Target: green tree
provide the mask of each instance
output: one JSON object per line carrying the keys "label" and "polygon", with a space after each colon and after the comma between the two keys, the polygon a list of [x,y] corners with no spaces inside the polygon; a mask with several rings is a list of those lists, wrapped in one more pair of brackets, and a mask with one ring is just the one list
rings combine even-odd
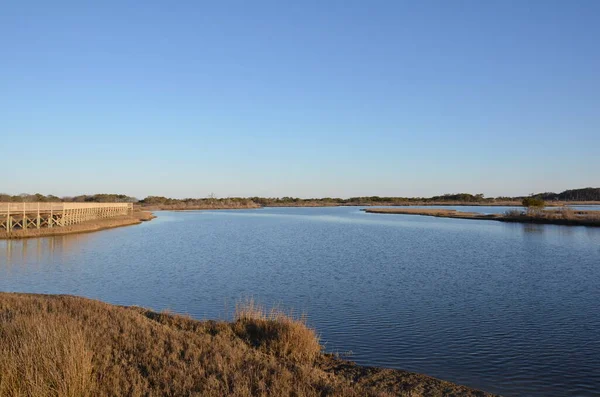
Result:
{"label": "green tree", "polygon": [[527,197],[522,200],[522,205],[527,208],[528,211],[535,210],[540,210],[544,208],[545,206],[545,201],[542,199],[538,197]]}

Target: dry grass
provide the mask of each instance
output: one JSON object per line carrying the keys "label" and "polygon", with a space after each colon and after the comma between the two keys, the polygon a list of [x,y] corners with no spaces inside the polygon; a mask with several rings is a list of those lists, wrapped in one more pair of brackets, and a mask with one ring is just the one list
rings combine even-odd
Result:
{"label": "dry grass", "polygon": [[472,218],[480,216],[481,214],[470,212],[457,211],[452,209],[432,208],[369,208],[364,211],[370,213],[393,214],[416,215],[434,216],[437,217]]}
{"label": "dry grass", "polygon": [[58,315],[26,316],[18,317],[11,321],[3,321],[0,331],[0,392],[0,396],[54,396],[77,397],[89,396],[93,385],[92,370],[92,351],[87,347],[82,331],[74,320],[63,314]]}
{"label": "dry grass", "polygon": [[295,318],[291,315],[277,309],[273,309],[268,312],[265,308],[257,304],[252,300],[248,300],[236,306],[235,320],[233,324],[233,329],[238,336],[257,349],[273,356],[291,360],[295,362],[312,364],[320,353],[322,348],[319,342],[319,337],[314,330],[306,326],[305,317]]}
{"label": "dry grass", "polygon": [[299,321],[280,312],[268,313],[252,305],[240,306],[234,323],[193,320],[183,316],[155,312],[135,307],[120,307],[78,297],[0,293],[0,397],[31,396],[235,396],[447,396],[451,395],[484,396],[484,393],[414,373],[363,367],[322,354],[315,332]]}
{"label": "dry grass", "polygon": [[573,210],[567,207],[562,207],[559,209],[553,209],[549,210],[539,209],[528,209],[527,211],[513,210],[506,211],[504,214],[485,214],[445,209],[428,208],[424,209],[404,208],[372,208],[363,210],[368,213],[389,214],[420,215],[429,216],[451,218],[481,220],[491,220],[507,222],[514,222],[584,226],[600,226],[600,211],[589,211]]}
{"label": "dry grass", "polygon": [[544,209],[529,209],[526,211],[514,211],[510,213],[505,213],[504,220],[511,221],[522,221],[540,223],[575,225],[600,226],[600,211],[575,210],[566,206],[555,209],[548,210]]}
{"label": "dry grass", "polygon": [[142,205],[141,208],[150,211],[156,210],[175,211],[208,210],[231,209],[250,209],[261,208],[258,204],[251,202],[246,203],[242,202],[228,201],[220,201],[213,203],[189,204],[184,203],[168,204],[156,204]]}

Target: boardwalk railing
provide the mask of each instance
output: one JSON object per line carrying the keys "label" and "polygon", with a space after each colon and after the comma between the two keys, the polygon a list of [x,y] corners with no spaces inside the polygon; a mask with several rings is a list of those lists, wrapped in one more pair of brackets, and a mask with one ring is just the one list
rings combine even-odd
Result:
{"label": "boardwalk railing", "polygon": [[9,233],[15,230],[37,229],[44,228],[62,227],[72,225],[91,220],[101,219],[132,214],[133,212],[133,203],[72,203],[52,202],[12,203],[0,203],[0,232],[5,231]]}

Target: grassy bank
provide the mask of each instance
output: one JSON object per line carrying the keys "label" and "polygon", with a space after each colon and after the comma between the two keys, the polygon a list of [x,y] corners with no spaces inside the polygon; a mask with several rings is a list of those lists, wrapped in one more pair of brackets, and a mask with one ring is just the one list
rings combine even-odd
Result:
{"label": "grassy bank", "polygon": [[144,221],[148,221],[156,217],[151,212],[145,211],[135,211],[132,215],[101,219],[79,223],[74,225],[59,227],[34,229],[32,228],[24,230],[16,230],[9,233],[5,231],[0,231],[0,239],[16,239],[38,237],[61,235],[92,232],[106,229],[132,225],[138,224]]}
{"label": "grassy bank", "polygon": [[246,203],[242,204],[236,203],[217,203],[191,204],[179,203],[177,204],[164,204],[142,205],[139,207],[147,211],[155,211],[159,210],[164,211],[175,211],[198,210],[212,210],[235,209],[252,209],[261,208],[260,205],[253,203]]}
{"label": "grassy bank", "polygon": [[[372,207],[407,206],[426,206],[430,207],[445,206],[489,206],[493,207],[504,206],[522,206],[522,201],[495,201],[481,202],[447,201],[418,201],[362,202],[340,203],[336,202],[312,201],[286,202],[278,202],[274,201],[266,204],[248,203],[243,205],[237,204],[226,204],[220,203],[195,205],[183,204],[153,205],[140,205],[143,210],[151,211],[164,210],[168,211],[203,210],[245,209],[252,209],[268,207],[330,207],[349,206],[353,207],[357,206]],[[600,202],[596,201],[584,202],[563,202],[558,201],[547,203],[547,207],[559,207],[581,205],[598,205],[600,211]]]}
{"label": "grassy bank", "polygon": [[364,212],[382,214],[393,214],[416,215],[440,217],[450,218],[484,220],[490,220],[508,222],[532,223],[583,226],[600,226],[600,211],[595,211],[575,210],[568,208],[564,208],[553,210],[521,211],[517,210],[509,211],[503,214],[483,214],[472,212],[466,212],[454,210],[429,208],[424,209],[410,208],[369,208],[364,210]]}
{"label": "grassy bank", "polygon": [[156,312],[136,307],[120,307],[78,297],[0,293],[0,396],[155,396],[172,395],[225,396],[488,396],[488,394],[419,374],[396,370],[362,367],[323,353],[317,334],[302,321],[279,312],[267,313],[251,304],[238,307],[234,322],[198,321],[182,316]]}
{"label": "grassy bank", "polygon": [[[493,207],[506,206],[510,207],[517,206],[522,206],[522,201],[512,200],[510,201],[495,201],[475,202],[453,201],[418,201],[404,202],[375,203],[356,204],[362,206],[427,206],[431,207],[442,206],[475,206],[473,207],[486,206]],[[547,202],[545,206],[552,207],[578,206],[589,205],[598,205],[600,211],[600,201],[584,201],[580,202],[562,201]]]}

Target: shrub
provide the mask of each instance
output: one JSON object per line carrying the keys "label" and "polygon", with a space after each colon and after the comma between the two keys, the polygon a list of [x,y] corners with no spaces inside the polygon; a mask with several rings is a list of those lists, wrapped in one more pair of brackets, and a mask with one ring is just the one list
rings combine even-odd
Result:
{"label": "shrub", "polygon": [[577,219],[577,217],[574,210],[571,208],[567,206],[560,208],[559,211],[558,211],[562,219],[570,220]]}
{"label": "shrub", "polygon": [[505,211],[504,215],[507,217],[518,217],[523,215],[523,212],[519,210],[513,209]]}
{"label": "shrub", "polygon": [[233,327],[236,334],[252,346],[268,354],[298,362],[311,363],[318,356],[322,348],[319,342],[319,338],[315,331],[307,326],[304,317],[296,318],[277,309],[273,309],[268,314],[264,308],[258,305],[253,300],[249,300],[236,306],[235,320]]}
{"label": "shrub", "polygon": [[545,205],[545,201],[540,198],[536,197],[527,197],[522,200],[522,205],[528,209],[529,210],[536,210],[543,209]]}

